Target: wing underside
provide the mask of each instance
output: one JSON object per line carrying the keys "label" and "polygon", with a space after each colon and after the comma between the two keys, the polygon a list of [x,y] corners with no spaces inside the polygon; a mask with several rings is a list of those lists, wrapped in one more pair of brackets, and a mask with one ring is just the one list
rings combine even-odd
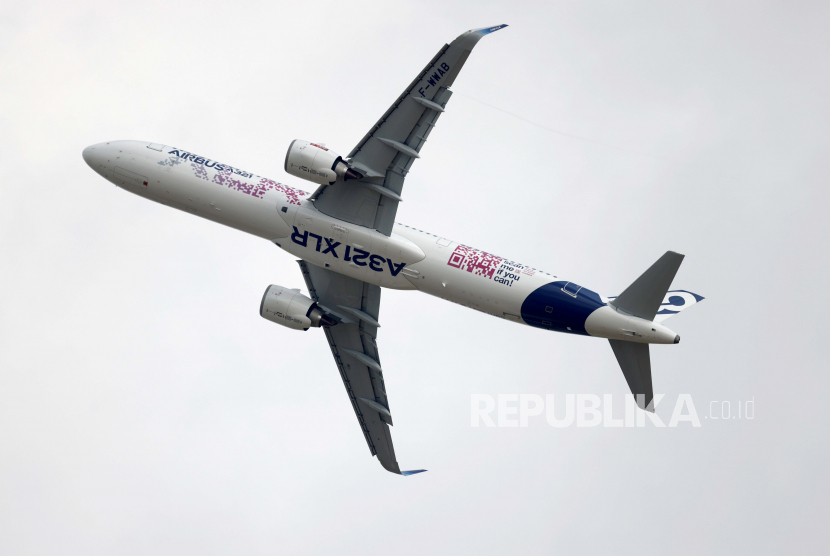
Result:
{"label": "wing underside", "polygon": [[390,429],[392,422],[376,340],[377,336],[380,290],[378,286],[369,284],[302,261],[298,261],[310,295],[321,309],[338,321],[336,326],[323,326],[326,336],[352,406],[371,452],[386,470],[394,473],[407,475],[413,472],[401,471],[396,460]]}
{"label": "wing underside", "polygon": [[505,25],[467,31],[440,50],[348,155],[349,164],[364,176],[361,180],[338,181],[329,186],[322,186],[312,196],[316,208],[326,214],[351,223],[375,229],[387,236],[391,234],[405,178],[448,102],[452,93],[449,88],[455,80],[476,43],[484,36],[506,26]]}

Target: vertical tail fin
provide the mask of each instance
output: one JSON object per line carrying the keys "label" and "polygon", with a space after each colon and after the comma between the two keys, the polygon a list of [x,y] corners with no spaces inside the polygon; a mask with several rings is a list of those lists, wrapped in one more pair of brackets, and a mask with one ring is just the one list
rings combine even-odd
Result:
{"label": "vertical tail fin", "polygon": [[649,344],[610,339],[609,341],[631,391],[637,401],[639,407],[647,411],[654,412],[653,399]]}
{"label": "vertical tail fin", "polygon": [[[615,299],[609,303],[617,308],[631,315],[650,321],[654,321],[669,288],[685,256],[674,252],[668,251]],[[649,347],[648,343],[640,343],[611,339],[609,341],[631,391],[637,400],[638,407],[654,413],[652,380]]]}
{"label": "vertical tail fin", "polygon": [[627,288],[611,304],[627,313],[650,321],[654,319],[684,257],[685,256],[668,250],[664,255]]}

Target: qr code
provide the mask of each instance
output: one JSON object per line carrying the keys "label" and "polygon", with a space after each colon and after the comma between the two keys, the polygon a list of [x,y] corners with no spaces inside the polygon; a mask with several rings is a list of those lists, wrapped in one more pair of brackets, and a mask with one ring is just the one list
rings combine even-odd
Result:
{"label": "qr code", "polygon": [[458,245],[450,256],[447,265],[476,274],[490,279],[498,267],[504,259],[468,246]]}

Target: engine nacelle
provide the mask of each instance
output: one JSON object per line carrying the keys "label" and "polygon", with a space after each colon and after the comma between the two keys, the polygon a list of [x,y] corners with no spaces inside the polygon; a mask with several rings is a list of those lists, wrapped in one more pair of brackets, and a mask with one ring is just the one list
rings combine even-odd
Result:
{"label": "engine nacelle", "polygon": [[300,289],[289,289],[276,285],[270,285],[265,291],[261,304],[260,313],[262,317],[268,320],[296,330],[306,330],[310,327],[319,327],[323,325],[332,326],[338,323],[323,312],[313,300],[300,293]]}
{"label": "engine nacelle", "polygon": [[345,180],[362,178],[360,174],[348,166],[341,156],[321,145],[297,139],[290,144],[286,157],[284,168],[286,172],[292,175],[321,185],[326,184],[332,184],[339,178]]}

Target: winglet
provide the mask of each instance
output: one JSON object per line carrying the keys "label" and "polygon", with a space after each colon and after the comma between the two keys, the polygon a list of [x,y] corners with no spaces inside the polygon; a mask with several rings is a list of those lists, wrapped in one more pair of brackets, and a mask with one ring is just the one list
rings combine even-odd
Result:
{"label": "winglet", "polygon": [[505,24],[495,26],[470,30],[462,34],[453,41],[452,45],[461,47],[466,50],[471,51],[475,45],[482,37],[508,26]]}
{"label": "winglet", "polygon": [[470,32],[475,32],[484,35],[497,31],[504,28],[508,26],[507,24],[501,24],[493,27],[477,29]]}
{"label": "winglet", "polygon": [[408,476],[424,472],[428,471],[426,470],[423,469],[419,470],[401,471],[401,475],[406,476]]}

